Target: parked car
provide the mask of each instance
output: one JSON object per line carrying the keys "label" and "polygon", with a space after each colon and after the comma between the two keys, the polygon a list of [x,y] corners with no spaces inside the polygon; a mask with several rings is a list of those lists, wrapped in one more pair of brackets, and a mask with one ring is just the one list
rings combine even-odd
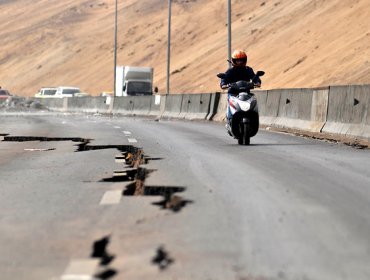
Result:
{"label": "parked car", "polygon": [[12,96],[9,92],[8,90],[0,89],[0,100],[4,100],[8,99],[11,95]]}
{"label": "parked car", "polygon": [[35,97],[42,98],[54,98],[58,97],[56,95],[57,88],[53,87],[43,87],[45,88],[41,88],[37,94],[35,94]]}

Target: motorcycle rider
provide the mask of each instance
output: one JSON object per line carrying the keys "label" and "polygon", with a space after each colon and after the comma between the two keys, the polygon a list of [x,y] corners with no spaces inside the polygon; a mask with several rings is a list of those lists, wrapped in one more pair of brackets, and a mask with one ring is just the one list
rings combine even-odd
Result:
{"label": "motorcycle rider", "polygon": [[[232,54],[231,61],[232,67],[228,69],[225,73],[225,78],[221,80],[220,87],[223,89],[228,89],[228,102],[231,95],[235,95],[239,94],[229,85],[235,83],[242,80],[249,82],[252,80],[256,87],[260,87],[261,81],[259,77],[255,77],[254,71],[251,67],[247,66],[247,54],[242,50],[235,50]],[[227,120],[226,127],[230,135],[230,121],[232,117],[229,102],[228,103],[226,116]]]}

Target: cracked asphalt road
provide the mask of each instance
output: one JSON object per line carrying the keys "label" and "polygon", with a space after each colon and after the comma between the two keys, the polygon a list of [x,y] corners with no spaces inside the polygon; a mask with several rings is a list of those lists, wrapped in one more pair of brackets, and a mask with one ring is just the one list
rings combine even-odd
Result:
{"label": "cracked asphalt road", "polygon": [[[245,147],[237,145],[237,141],[229,137],[221,124],[204,122],[162,121],[157,122],[149,119],[75,115],[56,116],[1,116],[0,133],[13,136],[76,137],[92,139],[90,144],[108,147],[76,153],[78,143],[69,141],[27,142],[0,142],[0,247],[3,253],[0,257],[1,279],[58,279],[66,274],[68,265],[76,259],[91,259],[94,243],[109,235],[109,266],[99,267],[96,275],[105,275],[100,271],[108,268],[110,279],[293,279],[370,279],[370,151],[356,149],[343,145],[263,131],[251,140],[252,145]],[[178,213],[161,207],[162,196],[124,196],[123,192],[132,181],[103,181],[112,177],[115,171],[126,169],[124,164],[114,162],[119,150],[108,146],[132,145],[143,149],[145,156],[155,159],[141,166],[151,171],[144,182],[147,188],[169,187],[181,189],[176,195],[189,202]],[[161,261],[165,268],[160,270]]]}

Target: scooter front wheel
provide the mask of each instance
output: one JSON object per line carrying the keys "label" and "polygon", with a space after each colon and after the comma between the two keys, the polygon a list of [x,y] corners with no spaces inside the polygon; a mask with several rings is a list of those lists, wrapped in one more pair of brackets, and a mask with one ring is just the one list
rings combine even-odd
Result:
{"label": "scooter front wheel", "polygon": [[249,129],[249,124],[247,123],[241,123],[240,126],[240,136],[238,140],[238,144],[241,145],[250,145]]}

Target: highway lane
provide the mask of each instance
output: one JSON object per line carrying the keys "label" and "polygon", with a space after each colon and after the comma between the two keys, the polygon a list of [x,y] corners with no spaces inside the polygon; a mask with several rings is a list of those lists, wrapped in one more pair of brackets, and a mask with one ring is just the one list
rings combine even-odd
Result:
{"label": "highway lane", "polygon": [[[113,279],[370,279],[370,273],[370,155],[369,150],[359,150],[343,145],[262,131],[251,141],[252,145],[244,147],[228,136],[221,124],[114,117],[69,115],[54,116],[1,117],[0,134],[8,133],[13,136],[76,137],[93,139],[88,145],[95,146],[96,150],[75,152],[77,142],[65,141],[39,142],[0,142],[0,232],[0,245],[4,253],[0,258],[0,270],[4,279],[58,279],[69,274],[68,266],[76,263],[77,259],[90,260],[93,243],[109,235],[108,255],[114,256],[109,264],[98,268],[101,272],[110,270]],[[161,208],[157,203],[163,200],[158,196],[120,196],[132,182],[99,181],[111,178],[114,170],[124,170],[124,166],[113,161],[119,151],[111,146],[131,145],[142,148],[146,156],[153,158],[141,168],[151,171],[145,180],[145,187],[156,191],[160,187],[174,187],[182,191],[174,194],[184,200],[183,207],[177,212]],[[161,263],[167,268],[161,271],[152,261],[161,245],[167,253]],[[27,151],[31,148],[54,149],[47,151]]]}

